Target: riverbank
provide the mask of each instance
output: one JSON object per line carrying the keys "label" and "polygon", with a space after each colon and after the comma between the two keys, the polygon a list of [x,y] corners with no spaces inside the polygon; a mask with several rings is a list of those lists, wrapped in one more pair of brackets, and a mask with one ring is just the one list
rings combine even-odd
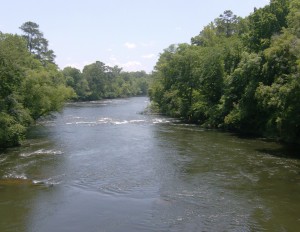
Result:
{"label": "riverbank", "polygon": [[218,131],[219,132],[230,133],[240,138],[245,138],[261,140],[271,142],[275,142],[292,150],[289,156],[291,157],[300,158],[300,140],[296,141],[286,141],[279,137],[274,136],[264,132],[260,133],[255,133],[252,131],[247,132],[243,131],[240,131],[236,129],[232,129],[228,128],[221,124],[214,126],[206,122],[202,124],[199,120],[198,122],[188,120],[183,117],[176,117],[169,115],[166,113],[161,113],[161,110],[158,104],[154,102],[150,102],[150,103],[146,108],[144,111],[145,114],[153,115],[157,115],[170,116],[176,118],[182,122],[188,124],[192,125],[196,125],[203,129],[210,130]]}

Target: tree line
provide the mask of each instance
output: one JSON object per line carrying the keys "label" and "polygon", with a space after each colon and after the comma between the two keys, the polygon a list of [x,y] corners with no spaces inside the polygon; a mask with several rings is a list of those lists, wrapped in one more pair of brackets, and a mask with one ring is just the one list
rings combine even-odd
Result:
{"label": "tree line", "polygon": [[99,100],[105,98],[110,98],[134,96],[147,94],[149,75],[143,71],[139,72],[124,72],[120,67],[110,67],[99,61],[84,67],[82,72],[78,69],[70,67],[60,70],[55,63],[55,56],[54,51],[48,48],[48,41],[40,30],[39,25],[33,22],[27,22],[20,26],[23,35],[16,35],[0,32],[0,148],[4,148],[14,146],[20,144],[25,137],[28,128],[37,120],[54,112],[60,111],[63,107],[66,101]]}
{"label": "tree line", "polygon": [[98,100],[106,98],[120,98],[132,96],[147,95],[148,89],[149,80],[149,75],[145,71],[129,72],[124,72],[119,66],[110,67],[99,61],[95,61],[97,62],[84,66],[82,73],[79,69],[71,67],[67,67],[62,70],[62,74],[63,74],[66,80],[66,85],[74,89],[76,94],[73,100],[86,101],[94,100]]}
{"label": "tree line", "polygon": [[300,76],[299,72],[300,66],[300,2],[296,0],[271,0],[269,4],[262,8],[256,9],[249,16],[242,18],[235,15],[229,9],[204,28],[199,34],[192,38],[190,44],[184,44],[172,45],[161,53],[153,74],[153,79],[149,91],[149,95],[152,102],[152,109],[174,117],[179,117],[189,122],[197,123],[209,128],[220,128],[247,134],[260,135],[276,138],[288,142],[300,142]]}

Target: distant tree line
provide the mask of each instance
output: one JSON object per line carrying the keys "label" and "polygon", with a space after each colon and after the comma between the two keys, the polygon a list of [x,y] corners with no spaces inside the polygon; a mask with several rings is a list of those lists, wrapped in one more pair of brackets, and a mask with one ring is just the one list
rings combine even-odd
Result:
{"label": "distant tree line", "polygon": [[269,4],[262,8],[256,9],[247,17],[243,18],[235,16],[231,10],[226,11],[203,29],[199,34],[191,39],[191,44],[184,44],[172,45],[161,54],[153,73],[153,80],[149,90],[149,95],[152,102],[152,108],[162,113],[211,128],[221,128],[244,133],[271,137],[290,142],[300,142],[300,0],[271,0]]}
{"label": "distant tree line", "polygon": [[88,100],[98,100],[108,98],[121,98],[126,97],[143,95],[147,95],[149,82],[149,75],[145,71],[129,72],[124,72],[119,66],[110,67],[99,61],[96,61],[95,63],[84,66],[82,73],[78,68],[68,67],[64,68],[62,72],[66,80],[66,84],[74,89],[76,94],[73,100],[87,101]]}
{"label": "distant tree line", "polygon": [[148,75],[144,72],[124,72],[118,67],[111,68],[98,61],[93,64],[85,66],[82,72],[75,68],[68,67],[61,71],[54,61],[55,57],[54,52],[48,48],[48,41],[40,30],[38,24],[31,22],[26,22],[20,28],[24,34],[18,35],[7,34],[0,32],[0,148],[4,148],[18,145],[25,137],[28,127],[38,119],[61,110],[67,100],[97,100],[105,98],[111,98],[141,95],[147,94],[148,84]]}

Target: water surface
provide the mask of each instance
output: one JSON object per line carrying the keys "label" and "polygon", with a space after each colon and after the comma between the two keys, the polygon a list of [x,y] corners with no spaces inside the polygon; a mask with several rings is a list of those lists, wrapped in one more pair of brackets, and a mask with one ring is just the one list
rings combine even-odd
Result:
{"label": "water surface", "polygon": [[[144,97],[117,100],[106,100],[97,102],[68,104],[61,114],[32,128],[29,139],[23,147],[11,149],[0,154],[0,231],[35,231],[39,232],[66,231],[75,232],[122,231],[297,231],[300,227],[300,161],[289,156],[291,151],[275,143],[262,140],[239,138],[231,134],[204,130],[196,126],[183,124],[173,119],[160,116],[139,114],[148,105],[148,99]],[[296,156],[298,151],[292,151]]]}

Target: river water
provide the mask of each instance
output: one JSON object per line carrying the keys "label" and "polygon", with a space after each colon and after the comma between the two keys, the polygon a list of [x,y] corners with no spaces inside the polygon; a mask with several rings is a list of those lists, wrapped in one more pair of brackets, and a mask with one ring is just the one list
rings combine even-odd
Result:
{"label": "river water", "polygon": [[204,130],[196,126],[183,124],[173,119],[152,115],[144,115],[140,113],[149,103],[147,97],[107,100],[97,102],[68,104],[61,114],[57,114],[55,118],[41,122],[30,131],[29,138],[23,146],[0,153],[0,231],[56,232],[163,231],[297,231],[300,227],[300,160],[290,155],[297,155],[297,151],[285,148],[275,143],[257,139],[241,138],[231,134]]}

